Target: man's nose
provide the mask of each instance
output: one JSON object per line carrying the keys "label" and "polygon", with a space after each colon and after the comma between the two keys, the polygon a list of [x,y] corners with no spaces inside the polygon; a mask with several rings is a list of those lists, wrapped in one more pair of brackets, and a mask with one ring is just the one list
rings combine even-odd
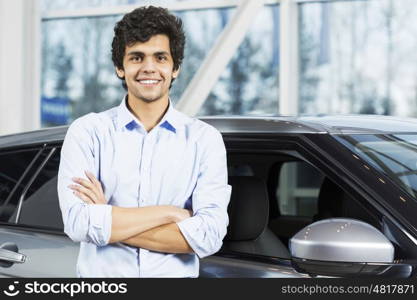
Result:
{"label": "man's nose", "polygon": [[142,70],[143,72],[150,73],[155,72],[155,64],[154,60],[150,57],[146,58],[145,58],[142,66]]}

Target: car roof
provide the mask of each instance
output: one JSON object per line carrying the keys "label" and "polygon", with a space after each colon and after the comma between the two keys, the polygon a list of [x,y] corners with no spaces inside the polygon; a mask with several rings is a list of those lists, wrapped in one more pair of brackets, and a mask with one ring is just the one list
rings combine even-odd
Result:
{"label": "car roof", "polygon": [[58,127],[52,127],[33,131],[29,131],[21,133],[12,134],[10,135],[0,136],[0,147],[5,148],[26,145],[40,144],[47,143],[58,142],[63,141],[66,133],[69,126],[60,126]]}
{"label": "car roof", "polygon": [[[337,116],[323,115],[318,116],[310,116],[288,117],[282,116],[278,117],[272,116],[255,117],[247,116],[223,116],[199,117],[199,119],[210,124],[215,127],[224,134],[243,134],[247,133],[284,134],[359,134],[364,133],[373,134],[396,133],[417,133],[417,119],[375,115],[341,115]],[[21,145],[26,145],[44,143],[59,142],[64,139],[68,126],[61,126],[10,135],[0,136],[0,147],[11,147]]]}
{"label": "car roof", "polygon": [[342,134],[350,134],[367,133],[371,134],[396,133],[417,133],[417,119],[409,118],[402,118],[389,116],[373,115],[319,115],[315,116],[279,117],[246,117],[240,116],[218,117],[201,117],[200,119],[209,123],[214,126],[223,133],[231,132],[235,133],[239,132],[244,133],[257,132],[272,133],[307,133]]}

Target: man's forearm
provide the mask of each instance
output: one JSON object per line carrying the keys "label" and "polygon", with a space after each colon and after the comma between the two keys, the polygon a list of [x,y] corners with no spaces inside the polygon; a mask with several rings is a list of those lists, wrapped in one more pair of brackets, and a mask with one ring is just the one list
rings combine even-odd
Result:
{"label": "man's forearm", "polygon": [[[121,242],[156,227],[166,224],[178,222],[190,217],[193,213],[189,210],[169,205],[157,205],[159,206],[136,207],[125,207],[111,206],[111,229],[109,243]],[[107,204],[101,184],[92,173],[85,171],[88,180],[81,178],[72,178],[76,185],[72,184],[68,186],[74,193],[78,197],[83,201],[91,205],[100,205]]]}
{"label": "man's forearm", "polygon": [[172,209],[168,206],[152,206],[140,208],[127,208],[112,206],[112,223],[110,243],[119,242],[158,226],[173,222],[173,218]]}
{"label": "man's forearm", "polygon": [[147,249],[152,251],[156,251],[166,253],[192,253],[193,251],[185,239],[176,223],[171,223],[156,227],[137,235],[127,239],[122,242],[131,246]]}

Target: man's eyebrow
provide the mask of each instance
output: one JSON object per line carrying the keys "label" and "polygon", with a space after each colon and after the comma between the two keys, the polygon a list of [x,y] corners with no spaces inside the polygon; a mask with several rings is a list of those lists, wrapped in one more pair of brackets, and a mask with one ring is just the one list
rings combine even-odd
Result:
{"label": "man's eyebrow", "polygon": [[139,51],[130,51],[132,52],[128,52],[127,55],[128,56],[143,56],[144,54],[143,52]]}
{"label": "man's eyebrow", "polygon": [[155,56],[160,55],[169,55],[169,52],[165,51],[158,51],[154,53]]}
{"label": "man's eyebrow", "polygon": [[[127,56],[145,56],[145,53],[140,51],[132,51],[127,53]],[[166,56],[170,55],[169,52],[165,51],[158,51],[153,53],[154,56],[163,55],[168,55]]]}

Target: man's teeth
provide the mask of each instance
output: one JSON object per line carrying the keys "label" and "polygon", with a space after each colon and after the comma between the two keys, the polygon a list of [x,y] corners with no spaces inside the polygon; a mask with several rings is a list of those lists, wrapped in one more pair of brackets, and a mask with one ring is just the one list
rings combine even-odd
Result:
{"label": "man's teeth", "polygon": [[154,84],[158,83],[158,80],[140,80],[139,82],[143,84]]}

